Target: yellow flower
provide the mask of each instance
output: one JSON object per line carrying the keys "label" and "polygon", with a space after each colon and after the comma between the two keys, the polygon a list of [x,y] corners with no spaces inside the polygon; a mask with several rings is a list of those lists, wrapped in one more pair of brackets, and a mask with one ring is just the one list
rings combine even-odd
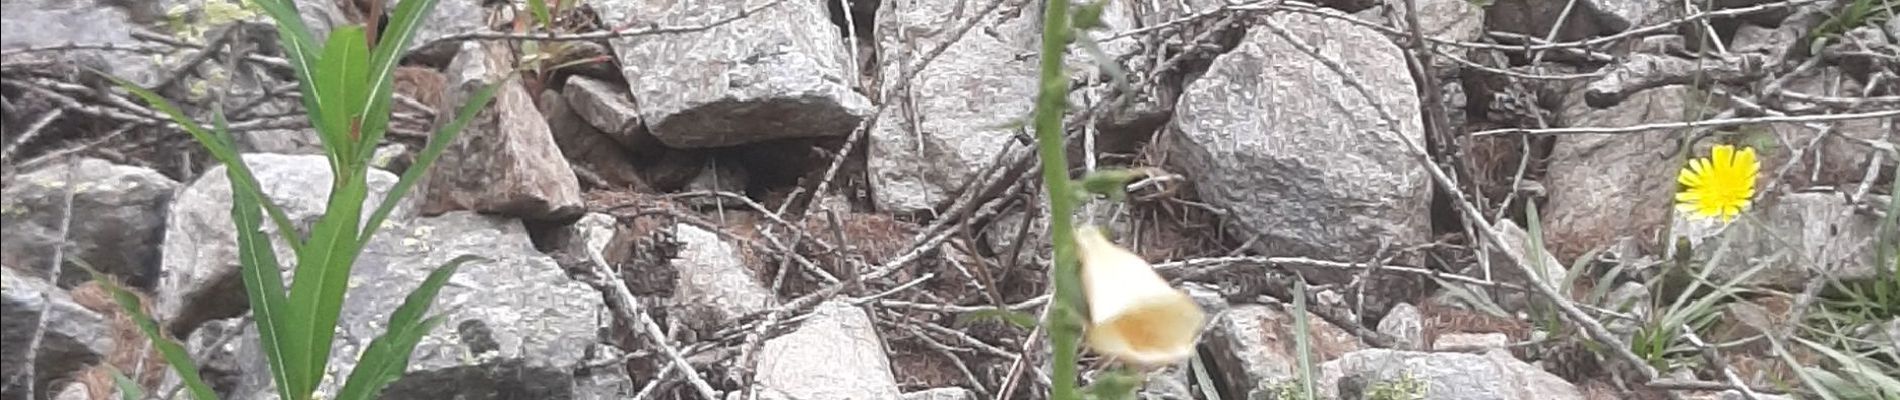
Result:
{"label": "yellow flower", "polygon": [[1738,152],[1731,145],[1718,145],[1713,148],[1711,157],[1694,159],[1679,174],[1678,180],[1683,190],[1676,195],[1677,209],[1696,218],[1720,217],[1724,223],[1729,222],[1744,209],[1748,207],[1754,194],[1754,184],[1759,169],[1759,165],[1753,148],[1744,148]]}
{"label": "yellow flower", "polygon": [[1206,317],[1198,305],[1183,292],[1173,288],[1153,270],[1152,266],[1137,255],[1111,242],[1094,226],[1085,226],[1077,229],[1081,281],[1090,316],[1090,324],[1086,336],[1088,345],[1095,351],[1119,360],[1146,367],[1170,364],[1186,359],[1194,353],[1195,341]]}

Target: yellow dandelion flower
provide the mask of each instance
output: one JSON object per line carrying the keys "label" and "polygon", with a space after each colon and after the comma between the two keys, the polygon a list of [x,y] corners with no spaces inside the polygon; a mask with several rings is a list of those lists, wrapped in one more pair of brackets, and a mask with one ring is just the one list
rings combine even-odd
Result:
{"label": "yellow dandelion flower", "polygon": [[1729,222],[1751,203],[1759,166],[1754,149],[1745,147],[1738,152],[1732,145],[1718,145],[1713,148],[1710,157],[1693,159],[1679,174],[1678,181],[1682,186],[1681,192],[1676,193],[1677,209],[1699,219],[1720,217],[1724,223]]}

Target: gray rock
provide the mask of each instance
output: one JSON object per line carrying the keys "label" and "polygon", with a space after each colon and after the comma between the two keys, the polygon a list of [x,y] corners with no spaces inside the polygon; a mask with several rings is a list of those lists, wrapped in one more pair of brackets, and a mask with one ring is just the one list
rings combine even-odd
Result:
{"label": "gray rock", "polygon": [[980,31],[991,33],[966,35],[915,76],[907,93],[896,93],[900,106],[888,107],[871,134],[867,162],[875,205],[881,210],[901,213],[926,211],[952,194],[998,156],[1020,131],[1010,126],[1029,117],[1037,90],[1035,58],[1018,59],[1017,55],[1035,53],[1040,31],[1034,14],[970,15],[954,2],[911,0],[891,0],[879,9],[877,36],[884,58],[882,76],[897,77],[923,53],[950,39],[949,27],[961,25],[971,18],[985,18]]}
{"label": "gray rock", "polygon": [[1192,400],[1197,398],[1190,388],[1191,378],[1186,364],[1170,365],[1161,371],[1146,373],[1144,382],[1136,392],[1136,399],[1145,400]]}
{"label": "gray rock", "polygon": [[1582,396],[1576,387],[1556,376],[1499,352],[1480,355],[1461,353],[1433,353],[1371,349],[1346,354],[1338,359],[1320,365],[1319,387],[1322,398],[1356,398],[1383,386],[1389,390],[1409,387],[1418,391],[1404,390],[1430,399],[1465,400],[1542,399],[1551,400],[1582,400]]}
{"label": "gray rock", "polygon": [[1399,303],[1389,310],[1379,322],[1376,329],[1380,333],[1396,338],[1401,349],[1423,349],[1423,322],[1419,310],[1408,303]]}
{"label": "gray rock", "polygon": [[1432,344],[1432,348],[1443,351],[1458,348],[1472,347],[1490,349],[1504,349],[1510,344],[1509,337],[1502,333],[1449,333],[1440,335]]}
{"label": "gray rock", "polygon": [[[442,399],[573,398],[578,389],[595,389],[578,381],[575,373],[584,363],[589,348],[598,342],[598,322],[604,310],[599,295],[583,284],[570,280],[551,258],[535,250],[521,221],[463,211],[393,223],[367,247],[353,270],[330,359],[332,377],[318,390],[334,393],[337,384],[354,368],[359,352],[386,329],[388,315],[434,269],[457,256],[472,255],[488,259],[465,264],[438,295],[430,313],[445,317],[415,348],[407,374],[384,389],[384,398]],[[274,398],[262,356],[255,351],[255,334],[247,334],[240,342],[239,359],[257,360],[246,369],[235,398]]]}
{"label": "gray rock", "polygon": [[[1796,163],[1787,175],[1784,187],[1831,186],[1845,186],[1856,187],[1865,179],[1866,167],[1874,153],[1881,151],[1860,142],[1864,140],[1891,142],[1900,142],[1900,131],[1891,128],[1892,119],[1867,118],[1827,124],[1834,129],[1815,143],[1800,160],[1789,160],[1792,151],[1759,151],[1762,165],[1762,175],[1767,176],[1790,163]],[[1849,97],[1857,96],[1865,85],[1848,73],[1837,67],[1825,67],[1789,80],[1784,89],[1809,95]],[[1813,138],[1818,132],[1801,124],[1766,124],[1769,131],[1764,133],[1778,137]],[[1811,106],[1797,102],[1796,106],[1805,108]],[[1806,139],[1802,139],[1801,145],[1806,146]],[[1884,178],[1875,182],[1887,182]]]}
{"label": "gray rock", "polygon": [[[531,96],[518,80],[508,80],[496,93],[490,104],[476,115],[444,153],[421,184],[422,212],[426,215],[437,215],[448,211],[467,210],[548,221],[571,220],[584,212],[578,179],[557,145],[544,118],[536,107]],[[445,93],[444,104],[462,104],[478,90],[515,72],[512,51],[506,43],[467,41],[448,70],[450,88]],[[436,120],[444,125],[453,117],[453,113],[439,113]]]}
{"label": "gray rock", "polygon": [[[1711,260],[1710,280],[1729,283],[1760,263],[1769,264],[1743,281],[1744,285],[1762,285],[1797,290],[1810,280],[1825,276],[1846,281],[1875,278],[1880,271],[1874,262],[1878,217],[1857,212],[1844,194],[1821,192],[1788,193],[1777,199],[1758,201],[1754,213],[1759,223],[1732,223],[1722,235],[1729,240],[1730,252],[1722,260]],[[1714,255],[1718,246],[1711,243],[1697,248],[1698,259],[1707,260]]]}
{"label": "gray rock", "polygon": [[1626,313],[1632,316],[1635,320],[1616,318],[1605,323],[1606,328],[1623,340],[1628,341],[1641,329],[1643,324],[1638,321],[1649,321],[1649,314],[1655,309],[1651,304],[1649,289],[1641,283],[1633,282],[1624,282],[1606,295],[1604,307]]}
{"label": "gray rock", "polygon": [[65,196],[68,189],[73,192],[71,218],[66,239],[70,246],[64,254],[66,258],[59,284],[69,288],[92,278],[72,261],[77,259],[104,273],[123,279],[126,285],[150,289],[159,273],[159,251],[164,229],[165,210],[180,184],[151,169],[113,164],[103,160],[84,158],[70,169],[64,161],[56,161],[49,167],[17,175],[0,194],[0,239],[0,263],[27,271],[28,275],[44,278],[59,239]]}
{"label": "gray rock", "polygon": [[[1538,275],[1536,279],[1554,288],[1562,289],[1562,284],[1568,275],[1568,267],[1549,252],[1550,244],[1547,240],[1539,251],[1532,252],[1531,235],[1513,221],[1506,219],[1495,224],[1493,228],[1500,234],[1500,239],[1510,247],[1501,249],[1491,248],[1489,277],[1493,280],[1528,286],[1533,280],[1523,272],[1527,268]],[[1520,292],[1497,292],[1498,305],[1508,312],[1525,310],[1530,305],[1528,293]],[[1484,277],[1486,273],[1481,265],[1471,265],[1461,272],[1467,276]],[[1522,269],[1510,263],[1511,255],[1532,264]],[[1488,289],[1474,285],[1464,285],[1475,293],[1487,293]]]}
{"label": "gray rock", "polygon": [[[0,5],[0,49],[13,50],[29,47],[44,47],[68,44],[107,45],[126,47],[140,47],[145,44],[130,37],[134,26],[132,10],[113,6],[114,1],[86,0],[8,0]],[[31,53],[7,56],[9,63],[35,58],[69,61],[138,83],[156,82],[164,72],[149,56],[131,52],[103,50],[71,50],[52,53]]]}
{"label": "gray rock", "polygon": [[872,320],[863,310],[840,301],[831,301],[818,306],[810,317],[791,333],[765,341],[760,353],[757,380],[763,387],[782,392],[792,398],[810,400],[881,399],[898,398],[900,392],[892,372],[886,350]]}
{"label": "gray rock", "polygon": [[969,390],[961,387],[944,387],[912,392],[902,394],[899,400],[976,400],[977,396]]}
{"label": "gray rock", "polygon": [[[1675,145],[1671,135],[1651,131],[1616,135],[1604,134],[1562,135],[1556,139],[1545,183],[1549,193],[1547,206],[1541,207],[1547,247],[1560,259],[1575,259],[1588,250],[1614,244],[1619,236],[1650,238],[1665,224],[1672,205],[1678,166],[1667,154]],[[1607,109],[1592,109],[1582,104],[1581,95],[1568,96],[1569,103],[1561,116],[1565,126],[1614,127],[1685,120],[1690,95],[1683,86],[1670,86],[1636,93],[1627,100]]]}
{"label": "gray rock", "polygon": [[[857,74],[844,68],[846,54],[839,30],[831,24],[825,6],[820,2],[796,1],[779,3],[738,20],[706,30],[671,34],[624,37],[609,41],[650,131],[665,145],[683,148],[720,147],[786,138],[846,135],[871,112],[870,102],[845,84]],[[692,3],[656,0],[594,3],[604,21],[645,21],[663,26],[690,26],[731,17],[756,3],[732,0]]]}
{"label": "gray rock", "polygon": [[779,300],[753,276],[739,247],[712,232],[688,224],[677,224],[675,228],[675,236],[680,246],[673,264],[678,273],[675,293],[669,304],[669,315],[701,333],[709,333],[726,326],[749,314],[762,312],[776,305]]}
{"label": "gray rock", "polygon": [[[452,35],[488,31],[492,30],[486,25],[490,18],[489,10],[483,7],[484,1],[476,0],[449,0],[436,2],[433,10],[423,17],[410,43],[407,58],[434,65],[446,65],[458,54],[461,42],[434,42],[437,39]],[[385,10],[394,10],[399,1],[390,0]]]}
{"label": "gray rock", "polygon": [[640,117],[639,107],[629,98],[625,86],[583,76],[575,76],[570,78],[564,91],[565,98],[574,112],[601,132],[605,133],[621,145],[639,154],[653,154],[658,152],[661,145],[647,129]]}
{"label": "gray rock", "polygon": [[[248,301],[243,291],[235,229],[230,216],[232,193],[226,169],[221,165],[208,170],[176,195],[166,222],[161,260],[164,272],[160,278],[155,314],[174,333],[182,336],[204,321],[238,316],[248,308]],[[298,232],[306,232],[323,214],[328,200],[332,177],[326,157],[317,155],[246,154],[243,158],[266,196],[282,210]],[[368,177],[369,193],[364,208],[372,211],[398,179],[394,174],[372,169]],[[271,239],[279,262],[287,274],[296,263],[294,254],[288,244],[281,240],[280,228],[267,219],[261,226]],[[413,212],[413,204],[404,200],[391,214],[390,220],[402,219]]]}
{"label": "gray rock", "polygon": [[[1406,67],[1399,49],[1376,31],[1332,19],[1294,14],[1274,15],[1281,26],[1345,65],[1348,75],[1363,83],[1401,125],[1389,128],[1375,116],[1374,106],[1345,85],[1335,73],[1264,28],[1251,30],[1238,48],[1217,58],[1204,76],[1188,85],[1177,107],[1169,157],[1194,181],[1201,199],[1232,212],[1233,221],[1263,235],[1257,245],[1264,253],[1337,258],[1372,254],[1385,243],[1423,242],[1430,234],[1427,205],[1431,191],[1424,167],[1407,155],[1400,139],[1424,146],[1416,89],[1408,74],[1373,71],[1403,71]],[[1324,279],[1337,271],[1312,271],[1308,275]]]}
{"label": "gray rock", "polygon": [[[1295,377],[1298,360],[1294,345],[1297,332],[1289,312],[1275,306],[1250,304],[1236,306],[1213,321],[1202,343],[1212,355],[1210,369],[1222,374],[1227,387],[1221,389],[1223,393],[1243,394],[1249,398],[1272,390],[1273,386]],[[1312,356],[1315,363],[1330,360],[1363,347],[1356,337],[1310,313],[1306,317],[1311,331]]]}
{"label": "gray rock", "polygon": [[[573,163],[571,167],[577,170],[590,172],[609,185],[621,188],[646,188],[645,183],[635,162],[635,155],[617,143],[607,134],[597,129],[576,112],[566,97],[551,91],[545,91],[541,97],[544,112],[550,132],[557,146],[566,158]],[[581,78],[570,79],[569,93],[575,92],[573,82]]]}
{"label": "gray rock", "polygon": [[84,384],[76,382],[70,382],[49,393],[57,393],[51,397],[54,400],[91,400],[88,391],[88,386]]}
{"label": "gray rock", "polygon": [[[113,343],[102,316],[75,303],[66,292],[42,279],[20,274],[10,268],[0,268],[0,331],[7,340],[0,341],[0,379],[10,380],[22,373],[27,361],[28,343],[44,317],[45,329],[33,361],[34,387],[43,392],[49,390],[51,382],[68,378],[73,374],[101,360],[112,351]],[[26,398],[23,390],[9,386],[0,391],[0,396],[9,400]]]}
{"label": "gray rock", "polygon": [[1498,231],[1500,237],[1509,247],[1502,249],[1493,249],[1504,254],[1494,253],[1491,259],[1506,263],[1512,256],[1532,264],[1529,269],[1540,276],[1531,277],[1526,275],[1522,269],[1506,265],[1504,266],[1494,265],[1492,278],[1517,283],[1529,283],[1533,278],[1555,287],[1565,281],[1568,274],[1566,265],[1548,252],[1548,244],[1544,244],[1543,249],[1534,249],[1531,234],[1517,226],[1515,222],[1507,219],[1495,224],[1494,229]]}

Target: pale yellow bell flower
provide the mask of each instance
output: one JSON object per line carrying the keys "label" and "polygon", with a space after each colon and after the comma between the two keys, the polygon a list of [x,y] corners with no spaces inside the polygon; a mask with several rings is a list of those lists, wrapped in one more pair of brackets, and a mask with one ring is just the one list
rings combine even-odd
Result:
{"label": "pale yellow bell flower", "polygon": [[1085,226],[1077,229],[1076,240],[1080,256],[1080,277],[1090,316],[1086,338],[1090,349],[1118,360],[1146,367],[1173,364],[1194,355],[1196,337],[1204,322],[1205,314],[1197,304],[1183,292],[1172,287],[1141,257],[1109,241],[1097,227]]}

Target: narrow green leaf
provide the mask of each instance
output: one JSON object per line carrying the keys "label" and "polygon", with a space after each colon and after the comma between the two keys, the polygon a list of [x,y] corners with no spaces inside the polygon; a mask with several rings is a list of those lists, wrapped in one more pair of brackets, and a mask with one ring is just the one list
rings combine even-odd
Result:
{"label": "narrow green leaf", "polygon": [[[285,325],[288,318],[287,300],[282,280],[282,270],[268,237],[262,231],[262,217],[259,211],[260,200],[256,195],[241,191],[233,191],[232,217],[236,228],[242,279],[253,315],[253,323],[259,335],[260,345],[266,355],[281,399],[294,399],[291,393],[305,394],[313,390],[316,382],[304,368],[309,351],[294,346],[305,341],[300,337],[309,332],[309,328]],[[229,172],[233,179],[237,179],[236,172]]]}
{"label": "narrow green leaf", "polygon": [[117,85],[139,97],[148,104],[169,116],[210,152],[212,156],[228,168],[237,172],[231,181],[234,192],[248,192],[263,200],[263,204],[276,225],[282,238],[296,250],[300,251],[301,241],[285,213],[265,196],[250,170],[233,147],[226,141],[207,131],[191,117],[185,114],[174,104],[162,97],[133,83],[94,69],[93,73],[113,81]]}
{"label": "narrow green leaf", "polygon": [[142,388],[128,377],[123,374],[117,367],[107,364],[108,370],[114,385],[119,392],[121,400],[142,400],[145,396]]}
{"label": "narrow green leaf", "polygon": [[292,326],[309,329],[295,347],[310,353],[302,372],[313,379],[324,370],[330,354],[335,325],[340,313],[349,275],[359,251],[358,231],[367,190],[366,180],[359,171],[355,178],[339,181],[332,191],[324,214],[312,229],[303,252],[299,253],[293,281],[290,286],[288,308]]}
{"label": "narrow green leaf", "polygon": [[[280,397],[288,399],[293,388],[313,386],[314,382],[293,382],[288,379],[292,374],[286,365],[302,365],[300,361],[293,364],[286,360],[286,353],[293,356],[308,354],[302,350],[286,349],[279,336],[295,336],[308,330],[287,330],[281,326],[283,305],[286,301],[280,274],[281,270],[268,236],[262,232],[262,217],[259,212],[261,200],[258,195],[244,191],[233,191],[231,216],[236,229],[241,275],[254,316],[253,321],[260,338],[260,345],[266,354]],[[213,125],[215,136],[228,147],[234,143],[220,105],[213,102]],[[233,182],[243,178],[239,170],[227,168],[226,175]]]}
{"label": "narrow green leaf", "polygon": [[531,12],[538,23],[545,29],[552,29],[551,14],[545,0],[528,0]]}
{"label": "narrow green leaf", "polygon": [[338,400],[373,400],[384,386],[398,378],[405,372],[414,346],[440,321],[440,317],[423,319],[440,290],[462,265],[469,262],[487,260],[478,256],[462,255],[444,264],[431,273],[404,301],[391,315],[386,332],[371,341],[337,397]]}
{"label": "narrow green leaf", "polygon": [[956,322],[960,324],[982,321],[1001,321],[1022,329],[1033,329],[1037,323],[1037,317],[1023,312],[994,307],[986,308],[957,315]]}
{"label": "narrow green leaf", "polygon": [[[296,7],[287,0],[250,0],[255,4],[259,5],[275,23],[281,45],[296,75],[299,86],[300,99],[312,125],[320,124],[325,120],[323,116],[324,110],[318,105],[324,102],[316,85],[315,75],[317,71],[315,64],[322,52],[320,45],[304,23]],[[334,169],[339,161],[335,153],[331,153],[329,161]],[[329,148],[326,137],[325,148]],[[322,126],[315,127],[322,132]]]}
{"label": "narrow green leaf", "polygon": [[[363,93],[369,66],[369,51],[364,29],[357,25],[343,25],[332,31],[324,48],[324,52],[317,64],[317,78],[316,87],[321,96],[320,108],[327,110],[318,126],[319,134],[325,137],[325,150],[334,155],[353,155],[358,147],[374,147],[375,143],[361,140],[353,124],[365,99]],[[333,171],[338,172],[337,179],[349,179],[341,172],[354,170],[356,158],[342,158],[343,163]]]}
{"label": "narrow green leaf", "polygon": [[76,258],[69,260],[88,272],[94,280],[110,293],[122,312],[131,317],[140,330],[152,343],[166,361],[181,378],[195,400],[218,400],[216,393],[203,381],[198,369],[183,346],[163,334],[157,322],[143,311],[142,303],[137,296],[117,285],[111,278],[92,268],[90,264]]}
{"label": "narrow green leaf", "polygon": [[[433,10],[438,0],[404,0],[398,4],[390,18],[389,24],[381,33],[370,60],[367,94],[368,101],[362,103],[362,109],[359,113],[364,119],[361,126],[364,143],[380,143],[386,132],[392,107],[394,72],[397,66],[425,16]],[[373,156],[374,146],[363,146],[349,156],[364,163]]]}
{"label": "narrow green leaf", "polygon": [[364,227],[357,246],[361,247],[367,245],[368,240],[379,230],[383,222],[399,203],[401,199],[429,169],[447,147],[457,139],[461,131],[489,102],[498,90],[508,80],[503,80],[489,85],[476,92],[462,107],[454,120],[436,130],[410,167],[406,169],[398,181],[385,195],[383,200],[373,212]]}

